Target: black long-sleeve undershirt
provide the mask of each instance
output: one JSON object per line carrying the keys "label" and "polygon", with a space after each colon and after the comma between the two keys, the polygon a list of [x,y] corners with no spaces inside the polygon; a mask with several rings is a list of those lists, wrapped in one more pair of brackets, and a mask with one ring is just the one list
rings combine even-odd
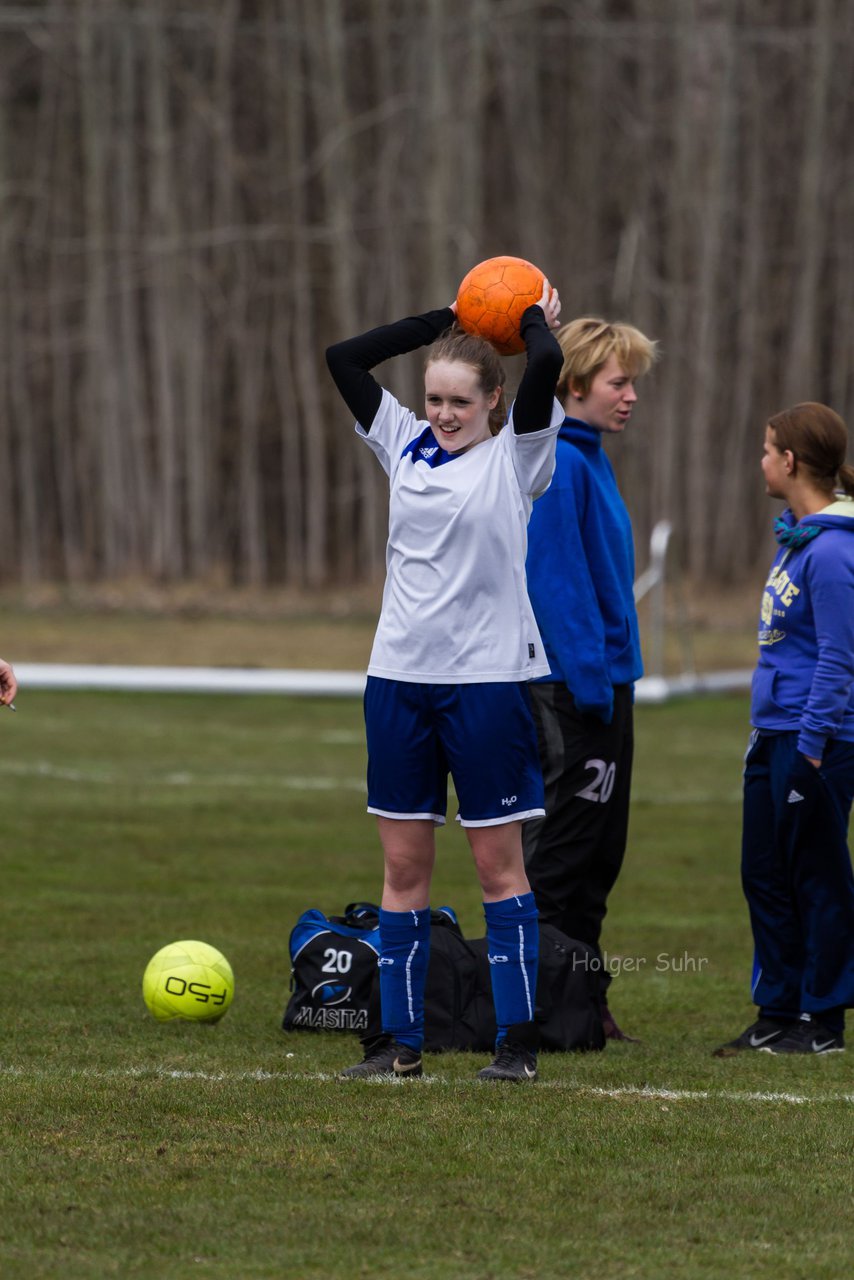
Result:
{"label": "black long-sleeve undershirt", "polygon": [[535,304],[526,309],[521,320],[520,331],[526,345],[527,359],[526,368],[516,394],[513,413],[513,422],[516,435],[545,429],[550,425],[555,389],[563,363],[562,351],[553,333],[548,326],[542,308]]}
{"label": "black long-sleeve undershirt", "polygon": [[[388,358],[429,345],[455,321],[451,308],[444,308],[373,329],[365,333],[330,346],[326,353],[327,365],[339,391],[357,422],[368,433],[381,403],[382,388],[369,371]],[[517,434],[545,429],[549,425],[555,386],[562,366],[562,355],[559,345],[548,327],[541,307],[533,305],[523,313],[520,329],[526,345],[527,363],[514,403],[514,428]]]}
{"label": "black long-sleeve undershirt", "polygon": [[449,308],[444,308],[373,329],[329,347],[326,353],[327,364],[338,389],[354,417],[364,430],[369,431],[381,403],[382,388],[368,371],[388,358],[429,345],[454,322],[454,312]]}

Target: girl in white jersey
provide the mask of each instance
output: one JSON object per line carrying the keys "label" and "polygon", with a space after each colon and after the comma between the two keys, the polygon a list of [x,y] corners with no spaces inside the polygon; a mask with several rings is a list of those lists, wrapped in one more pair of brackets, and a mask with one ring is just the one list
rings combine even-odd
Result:
{"label": "girl in white jersey", "polygon": [[[520,824],[544,813],[542,782],[526,681],[549,672],[524,581],[528,523],[533,501],[549,485],[563,412],[553,394],[563,357],[552,333],[561,310],[558,294],[545,281],[542,298],[521,317],[528,362],[506,425],[503,400],[504,368],[492,346],[454,326],[456,306],[401,320],[329,348],[326,361],[340,391],[356,419],[356,428],[390,477],[390,504],[386,586],[368,673],[365,706],[368,752],[368,811],[376,815],[386,864],[380,920],[380,984],[383,1034],[366,1045],[365,1060],[341,1073],[346,1078],[422,1074],[423,1004],[430,940],[430,885],[435,853],[434,828],[445,821],[448,772],[452,777],[483,894],[498,1032],[494,1062],[478,1074],[483,1079],[534,1080],[537,1074],[534,1005],[538,952],[537,912],[524,870]],[[369,372],[381,360],[430,345],[425,372],[426,421],[400,404]]]}

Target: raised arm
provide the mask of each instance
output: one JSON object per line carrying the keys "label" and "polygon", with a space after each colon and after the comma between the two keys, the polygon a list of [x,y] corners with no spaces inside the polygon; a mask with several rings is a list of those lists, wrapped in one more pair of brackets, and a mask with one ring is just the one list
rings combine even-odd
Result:
{"label": "raised arm", "polygon": [[551,418],[555,388],[561,371],[563,360],[561,349],[551,330],[557,327],[560,310],[560,300],[556,289],[552,289],[546,279],[541,301],[527,308],[522,317],[520,331],[525,342],[527,355],[526,367],[516,395],[513,413],[514,430],[518,435],[548,428]]}
{"label": "raised arm", "polygon": [[330,346],[326,352],[327,365],[341,395],[356,420],[365,431],[369,432],[382,399],[382,389],[369,371],[387,359],[431,344],[454,320],[454,311],[448,307],[400,320]]}

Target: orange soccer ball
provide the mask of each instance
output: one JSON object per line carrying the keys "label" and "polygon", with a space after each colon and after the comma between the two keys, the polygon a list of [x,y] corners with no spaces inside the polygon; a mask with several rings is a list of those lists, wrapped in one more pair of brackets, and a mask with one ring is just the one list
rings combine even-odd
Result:
{"label": "orange soccer ball", "polygon": [[483,261],[471,269],[461,282],[457,297],[457,320],[462,328],[487,340],[503,355],[511,355],[525,350],[519,328],[522,315],[528,306],[538,302],[542,296],[544,273],[527,260],[510,256],[498,256]]}

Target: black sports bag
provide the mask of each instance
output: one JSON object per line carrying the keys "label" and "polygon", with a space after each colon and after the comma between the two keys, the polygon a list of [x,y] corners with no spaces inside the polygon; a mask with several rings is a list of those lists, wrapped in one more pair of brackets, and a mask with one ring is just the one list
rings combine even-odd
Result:
{"label": "black sports bag", "polygon": [[[425,994],[425,1050],[434,1052],[449,1049],[492,1052],[497,1032],[492,994],[487,938],[465,939],[460,932],[434,926],[431,932],[431,950]],[[539,1026],[540,1048],[544,1051],[583,1051],[604,1049],[605,1039],[599,1000],[599,963],[594,950],[585,944],[570,939],[552,925],[541,924],[535,1019]],[[369,1027],[374,1030],[373,1007]]]}
{"label": "black sports bag", "polygon": [[[291,965],[290,996],[283,1016],[282,1029],[334,1030],[353,1031],[363,1036],[380,1023],[378,964],[379,952],[379,908],[375,903],[349,903],[342,915],[329,917],[314,907],[301,914],[289,937]],[[431,913],[431,957],[427,997],[437,1037],[445,1048],[462,1036],[456,1028],[460,1010],[467,1010],[475,998],[476,966],[474,955],[468,955],[453,909],[444,907]],[[459,947],[443,960],[443,942],[447,936],[459,939]]]}
{"label": "black sports bag", "polygon": [[[292,967],[291,993],[283,1018],[283,1029],[352,1031],[368,1042],[381,1033],[378,969],[379,944],[378,907],[370,903],[349,904],[342,916],[328,917],[315,908],[303,913],[292,931],[289,943]],[[425,1049],[430,1052],[449,1050],[492,1051],[496,1033],[486,938],[464,939],[453,910],[445,907],[431,913],[431,950],[425,992]],[[601,1050],[605,1044],[598,995],[598,977],[595,953],[585,944],[569,939],[552,925],[540,925],[540,956],[536,1002],[542,1050]]]}
{"label": "black sports bag", "polygon": [[354,903],[347,906],[343,916],[328,917],[315,908],[301,914],[290,935],[289,946],[292,968],[289,998],[282,1023],[284,1029],[337,1030],[364,1034],[369,1022],[369,1008],[375,996],[379,950],[378,907],[369,903]]}

